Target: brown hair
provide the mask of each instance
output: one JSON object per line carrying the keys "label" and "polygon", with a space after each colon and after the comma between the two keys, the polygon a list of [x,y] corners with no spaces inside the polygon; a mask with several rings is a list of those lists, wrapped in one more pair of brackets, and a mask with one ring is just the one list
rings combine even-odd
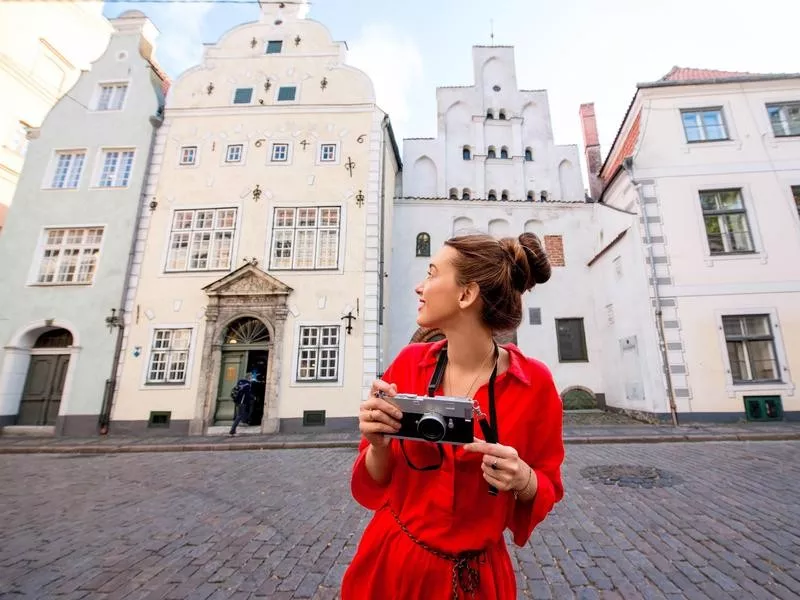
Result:
{"label": "brown hair", "polygon": [[524,233],[517,238],[507,237],[499,240],[489,235],[479,234],[454,237],[444,243],[457,251],[458,255],[453,262],[457,273],[456,277],[459,285],[465,285],[474,282],[478,285],[483,302],[482,321],[495,332],[513,329],[519,326],[522,316],[521,294],[531,289],[537,284],[545,283],[551,277],[551,265],[539,239],[534,233]]}

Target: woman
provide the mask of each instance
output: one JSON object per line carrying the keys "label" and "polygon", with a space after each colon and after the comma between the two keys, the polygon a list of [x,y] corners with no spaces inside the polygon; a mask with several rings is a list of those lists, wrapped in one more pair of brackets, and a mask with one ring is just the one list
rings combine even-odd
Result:
{"label": "woman", "polygon": [[[517,545],[525,545],[534,528],[563,496],[560,468],[564,455],[562,436],[562,405],[547,367],[525,356],[513,345],[497,347],[492,332],[515,329],[521,321],[521,294],[550,278],[550,265],[537,236],[527,233],[518,237],[499,240],[482,234],[452,238],[431,261],[426,279],[416,289],[419,299],[417,323],[422,327],[441,329],[447,340],[428,344],[412,344],[403,349],[381,379],[373,383],[370,396],[361,406],[359,424],[363,437],[352,475],[351,487],[354,498],[365,507],[375,511],[342,582],[342,600],[380,599],[423,600],[470,598],[508,600],[516,597],[515,576],[502,533],[508,526]],[[489,415],[490,433],[496,434],[499,443],[487,444],[477,419],[473,419],[475,442],[461,446],[394,439],[402,415],[390,399],[398,392],[424,395],[432,385],[438,395],[472,397],[483,415]],[[444,366],[443,375],[433,380],[437,365]],[[500,492],[492,496],[489,485]]]}

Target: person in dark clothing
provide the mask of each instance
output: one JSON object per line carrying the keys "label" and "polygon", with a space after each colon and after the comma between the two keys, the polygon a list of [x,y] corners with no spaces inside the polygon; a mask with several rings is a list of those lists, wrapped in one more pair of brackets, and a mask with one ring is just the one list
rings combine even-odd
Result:
{"label": "person in dark clothing", "polygon": [[235,417],[229,435],[236,435],[236,429],[242,421],[248,424],[251,417],[254,404],[254,396],[252,386],[252,374],[250,379],[240,379],[234,387],[231,394],[235,407]]}

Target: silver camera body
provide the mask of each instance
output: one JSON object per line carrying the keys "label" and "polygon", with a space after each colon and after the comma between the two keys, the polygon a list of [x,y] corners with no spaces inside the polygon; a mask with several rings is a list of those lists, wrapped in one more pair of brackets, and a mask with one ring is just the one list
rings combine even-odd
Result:
{"label": "silver camera body", "polygon": [[412,394],[399,394],[387,399],[398,407],[403,413],[400,430],[396,433],[387,435],[398,438],[460,445],[473,442],[473,401],[465,397],[437,396],[423,396]]}

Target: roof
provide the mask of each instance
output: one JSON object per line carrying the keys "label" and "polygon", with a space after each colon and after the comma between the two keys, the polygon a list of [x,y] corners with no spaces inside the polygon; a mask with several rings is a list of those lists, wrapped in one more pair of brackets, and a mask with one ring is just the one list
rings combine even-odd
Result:
{"label": "roof", "polygon": [[632,156],[638,142],[640,130],[641,114],[641,109],[636,115],[632,124],[624,140],[613,156],[609,155],[610,160],[608,159],[601,169],[601,174],[607,166],[608,168],[608,173],[614,174],[620,167],[624,159]]}
{"label": "roof", "polygon": [[717,79],[722,78],[752,77],[754,73],[704,69],[688,68],[674,66],[671,71],[658,81],[664,82],[669,81],[679,81],[683,82],[688,81]]}

